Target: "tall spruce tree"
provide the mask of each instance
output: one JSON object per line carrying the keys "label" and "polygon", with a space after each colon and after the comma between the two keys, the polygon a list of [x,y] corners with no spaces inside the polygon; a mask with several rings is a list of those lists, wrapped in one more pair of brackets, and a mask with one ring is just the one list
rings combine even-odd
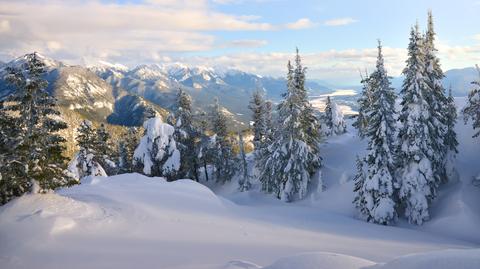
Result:
{"label": "tall spruce tree", "polygon": [[25,174],[24,164],[21,161],[21,157],[17,153],[17,149],[21,141],[21,134],[20,129],[16,123],[16,118],[11,115],[6,109],[4,105],[4,101],[0,99],[0,206],[8,202],[12,199],[29,191],[30,183]]}
{"label": "tall spruce tree", "polygon": [[199,180],[197,171],[199,166],[196,151],[199,138],[198,130],[193,126],[193,118],[191,105],[192,101],[190,96],[182,89],[180,88],[177,94],[174,116],[175,120],[174,124],[175,130],[174,136],[177,143],[177,147],[180,151],[181,155],[181,164],[178,176],[181,178],[192,178],[198,182]]}
{"label": "tall spruce tree", "polygon": [[[473,122],[473,129],[480,129],[480,69],[478,65],[476,66],[478,73],[479,77],[477,81],[472,82],[475,88],[469,93],[468,98],[467,104],[462,111],[464,118],[465,124],[470,118]],[[480,136],[480,130],[478,130],[473,137],[477,137]]]}
{"label": "tall spruce tree", "polygon": [[263,95],[260,90],[255,90],[250,101],[249,108],[252,112],[253,132],[254,133],[253,142],[255,147],[259,147],[260,145],[265,139],[267,132],[267,113],[266,109],[267,109],[265,100]]}
{"label": "tall spruce tree", "polygon": [[[430,185],[432,195],[436,196],[437,189],[440,184],[447,181],[446,164],[446,158],[450,148],[445,143],[448,128],[447,124],[451,113],[448,99],[445,94],[445,90],[442,83],[444,76],[439,60],[436,54],[437,50],[435,47],[435,34],[432,12],[428,11],[428,26],[424,41],[426,78],[428,89],[425,94],[426,99],[429,106],[429,112],[430,116],[427,127],[429,128],[430,140],[432,151],[427,154],[432,163],[432,167],[435,179]],[[455,131],[451,128],[450,135],[456,136]]]}
{"label": "tall spruce tree", "polygon": [[225,114],[222,110],[217,98],[215,98],[213,107],[212,112],[212,130],[215,135],[215,141],[214,145],[215,151],[214,157],[215,175],[216,181],[223,183],[230,181],[235,174],[236,166],[234,161],[234,157],[232,147],[233,145],[231,137],[229,137],[227,127],[227,118]]}
{"label": "tall spruce tree", "polygon": [[444,144],[447,149],[445,160],[445,164],[446,175],[445,179],[450,179],[458,175],[454,166],[455,159],[458,152],[457,148],[459,144],[457,139],[457,135],[455,131],[455,127],[457,116],[457,110],[454,99],[452,95],[452,91],[450,87],[447,104],[446,123],[446,133],[444,139]]}
{"label": "tall spruce tree", "polygon": [[403,72],[405,78],[402,87],[401,93],[402,97],[401,106],[402,107],[399,119],[402,125],[399,134],[399,174],[401,181],[399,196],[403,203],[405,214],[410,223],[421,225],[425,221],[429,219],[429,203],[433,196],[431,185],[435,183],[435,178],[433,172],[432,163],[428,156],[434,151],[432,148],[430,128],[426,128],[429,124],[430,117],[429,94],[428,78],[425,73],[425,67],[424,40],[419,32],[418,23],[411,31],[410,42],[408,48],[408,54],[407,65]]}
{"label": "tall spruce tree", "polygon": [[321,159],[319,155],[318,142],[319,138],[318,127],[319,125],[308,101],[305,86],[305,68],[303,68],[299,54],[297,49],[295,60],[295,68],[288,62],[287,85],[287,92],[283,95],[284,99],[278,106],[278,114],[277,129],[275,135],[275,139],[268,147],[268,152],[261,161],[261,165],[264,169],[260,175],[260,179],[264,191],[275,194],[279,198],[284,201],[289,202],[297,199],[301,199],[306,196],[309,184],[313,175],[321,166]]}
{"label": "tall spruce tree", "polygon": [[55,189],[59,187],[72,185],[77,182],[66,173],[66,159],[63,155],[65,139],[59,135],[58,131],[67,128],[67,124],[59,119],[60,114],[56,106],[56,99],[47,93],[48,82],[42,77],[46,74],[46,66],[35,53],[25,55],[25,61],[21,70],[13,68],[8,68],[7,80],[16,87],[16,91],[7,98],[8,104],[5,109],[15,115],[15,123],[20,131],[18,135],[19,142],[16,149],[17,160],[23,164],[22,170],[17,173],[23,174],[30,184],[25,190],[37,193]]}
{"label": "tall spruce tree", "polygon": [[395,168],[396,170],[395,155],[394,136],[396,135],[395,126],[396,122],[395,117],[395,101],[396,97],[393,89],[390,85],[389,78],[385,69],[381,43],[379,40],[378,49],[378,54],[376,66],[376,70],[370,75],[369,80],[372,89],[371,104],[368,123],[365,135],[369,138],[368,149],[368,153],[366,159],[367,173],[362,186],[356,186],[358,198],[356,198],[357,204],[361,213],[365,214],[368,221],[374,222],[379,224],[388,225],[395,221],[397,217],[396,206],[397,201],[394,187],[398,185],[395,181]]}
{"label": "tall spruce tree", "polygon": [[372,92],[370,80],[368,75],[361,79],[362,87],[362,91],[360,96],[357,102],[359,107],[358,109],[358,113],[355,117],[355,121],[351,125],[356,128],[358,132],[360,138],[364,138],[367,131],[369,112],[371,105]]}

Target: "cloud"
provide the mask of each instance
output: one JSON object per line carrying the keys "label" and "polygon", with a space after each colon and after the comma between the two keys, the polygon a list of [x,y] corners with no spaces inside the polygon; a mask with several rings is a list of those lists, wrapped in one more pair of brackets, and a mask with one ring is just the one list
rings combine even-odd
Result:
{"label": "cloud", "polygon": [[11,28],[10,27],[10,22],[7,20],[0,20],[0,33],[4,33],[9,32]]}
{"label": "cloud", "polygon": [[325,21],[324,24],[326,26],[342,26],[350,24],[357,22],[358,21],[354,19],[349,17],[345,17],[347,18],[339,18]]}
{"label": "cloud", "polygon": [[317,24],[313,22],[308,18],[302,18],[294,22],[286,24],[286,28],[289,29],[295,30],[311,28],[317,25]]}
{"label": "cloud", "polygon": [[[112,1],[82,0],[63,1],[57,0],[19,1],[2,1],[0,8],[0,58],[11,58],[34,50],[53,53],[53,57],[69,57],[61,60],[73,60],[75,55],[79,58],[93,58],[107,55],[111,56],[130,55],[134,57],[149,57],[153,55],[174,52],[195,52],[212,50],[222,43],[212,32],[217,31],[267,31],[275,29],[274,25],[259,21],[261,17],[249,15],[239,16],[220,12],[210,9],[207,0],[148,0],[140,2],[128,2],[121,4]],[[244,42],[249,48],[254,42]],[[235,42],[234,46],[241,46],[242,42]],[[145,58],[137,58],[139,62]]]}
{"label": "cloud", "polygon": [[236,40],[230,41],[224,44],[222,47],[226,47],[243,48],[252,48],[264,46],[268,44],[269,43],[265,40],[255,40],[251,39],[253,40]]}

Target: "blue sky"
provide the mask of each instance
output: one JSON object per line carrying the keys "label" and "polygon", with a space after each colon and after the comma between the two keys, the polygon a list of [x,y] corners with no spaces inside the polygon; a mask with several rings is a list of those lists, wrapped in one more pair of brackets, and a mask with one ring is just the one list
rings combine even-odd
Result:
{"label": "blue sky", "polygon": [[384,44],[387,68],[392,75],[398,75],[403,68],[410,27],[418,20],[421,27],[425,27],[428,9],[433,11],[438,36],[437,45],[444,69],[467,67],[480,62],[480,0],[434,1],[411,0],[397,1],[366,0],[362,1],[328,1],[250,0],[145,0],[141,1],[79,0],[20,0],[16,1],[0,0],[0,60],[7,60],[30,51],[35,50],[68,63],[91,65],[101,60],[122,63],[129,66],[145,63],[162,63],[181,62],[186,64],[231,67],[264,75],[283,76],[286,62],[298,46],[309,69],[309,78],[326,80],[338,84],[350,84],[358,82],[358,69],[371,68],[374,64],[376,40],[380,38]]}

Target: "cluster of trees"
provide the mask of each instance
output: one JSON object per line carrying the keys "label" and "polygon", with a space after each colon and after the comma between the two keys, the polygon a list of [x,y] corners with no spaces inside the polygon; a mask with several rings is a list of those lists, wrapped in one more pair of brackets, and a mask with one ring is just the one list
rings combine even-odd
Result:
{"label": "cluster of trees", "polygon": [[[379,42],[377,63],[375,71],[362,81],[364,85],[361,98],[359,100],[360,112],[355,123],[360,135],[368,139],[367,157],[357,159],[357,173],[355,179],[355,204],[362,216],[369,221],[386,225],[395,222],[398,216],[404,215],[409,222],[420,225],[429,218],[429,206],[437,195],[438,186],[448,181],[452,173],[450,163],[457,152],[457,139],[453,128],[457,117],[454,101],[451,95],[447,96],[441,82],[444,75],[441,69],[434,44],[435,35],[432,14],[428,15],[428,28],[425,34],[421,34],[418,25],[411,29],[407,65],[403,72],[405,77],[400,94],[401,96],[400,111],[396,113],[395,106],[396,96],[384,66],[381,44]],[[397,128],[397,119],[400,123]]]}
{"label": "cluster of trees", "polygon": [[25,62],[21,68],[7,68],[7,79],[14,88],[13,93],[0,101],[0,204],[6,203],[10,200],[27,192],[33,192],[40,193],[55,189],[59,187],[75,184],[76,180],[66,169],[66,159],[62,154],[64,150],[64,139],[57,132],[68,127],[59,117],[60,114],[56,107],[56,100],[46,91],[47,82],[42,78],[46,71],[45,66],[36,53],[25,55]]}

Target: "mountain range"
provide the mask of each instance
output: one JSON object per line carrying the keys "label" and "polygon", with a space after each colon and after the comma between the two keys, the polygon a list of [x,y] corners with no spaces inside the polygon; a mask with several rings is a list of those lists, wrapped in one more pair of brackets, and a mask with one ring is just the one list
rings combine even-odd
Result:
{"label": "mountain range", "polygon": [[[45,63],[48,72],[45,77],[49,83],[48,91],[57,98],[60,106],[63,110],[97,122],[105,122],[118,125],[133,126],[140,126],[152,109],[165,117],[174,107],[175,99],[178,89],[182,88],[191,95],[195,112],[208,112],[214,98],[218,98],[221,105],[231,121],[237,128],[246,128],[250,120],[248,105],[252,92],[258,89],[264,91],[266,97],[276,103],[281,99],[281,95],[286,91],[286,80],[282,78],[265,77],[239,70],[198,66],[191,67],[178,63],[161,65],[159,64],[141,65],[133,68],[101,61],[93,66],[71,66],[39,54],[40,59]],[[451,86],[454,96],[465,96],[471,88],[470,82],[478,78],[478,72],[473,68],[447,70],[444,83],[447,88]],[[335,91],[336,87],[320,80],[309,80],[306,84],[310,96],[325,96]],[[3,78],[7,67],[21,67],[24,61],[24,57],[20,57],[7,63],[0,63],[0,98],[7,95],[12,89]],[[338,96],[333,97],[339,102],[349,106],[353,104],[356,97],[349,95],[344,97]],[[392,85],[397,88],[401,87],[402,77],[392,79]],[[358,93],[358,88],[353,87]]]}

